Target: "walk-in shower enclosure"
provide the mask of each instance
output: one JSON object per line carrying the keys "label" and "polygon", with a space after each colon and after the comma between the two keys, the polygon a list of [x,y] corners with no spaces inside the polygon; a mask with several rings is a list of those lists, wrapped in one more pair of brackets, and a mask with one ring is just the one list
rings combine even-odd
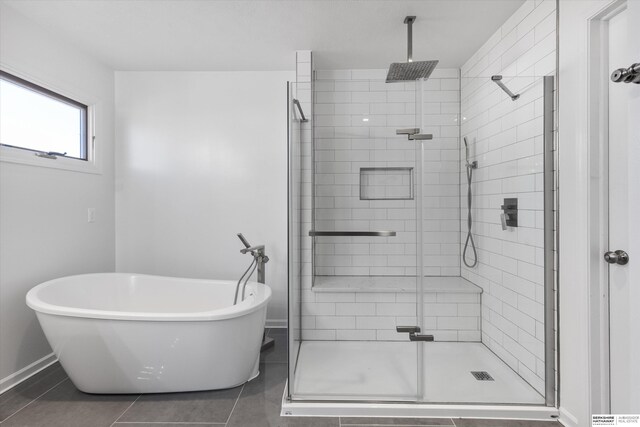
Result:
{"label": "walk-in shower enclosure", "polygon": [[[285,401],[295,402],[452,404],[475,406],[515,405],[534,408],[552,408],[556,405],[554,229],[554,70],[532,67],[502,75],[501,83],[520,96],[514,101],[488,76],[438,67],[427,81],[385,83],[385,70],[318,70],[312,82],[289,84],[289,375]],[[471,269],[460,262],[467,231],[467,198],[466,159],[462,136],[468,139],[470,161],[477,161],[472,184],[472,229],[479,263]],[[396,130],[401,129],[432,135],[431,139],[414,140]],[[302,121],[295,99],[299,99],[308,121]],[[511,204],[517,198],[517,211]]]}

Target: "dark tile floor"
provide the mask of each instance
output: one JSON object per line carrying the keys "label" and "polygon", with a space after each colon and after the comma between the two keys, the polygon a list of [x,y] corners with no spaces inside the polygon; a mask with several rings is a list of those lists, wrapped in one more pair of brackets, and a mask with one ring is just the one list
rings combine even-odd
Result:
{"label": "dark tile floor", "polygon": [[286,330],[271,329],[268,334],[276,340],[276,346],[262,353],[260,377],[242,386],[226,390],[188,393],[146,395],[88,395],[77,390],[57,363],[0,396],[0,424],[4,427],[16,426],[31,427],[189,427],[216,426],[239,427],[323,427],[420,426],[493,427],[560,427],[559,423],[541,422],[445,419],[313,417],[280,417],[280,405],[287,374]]}

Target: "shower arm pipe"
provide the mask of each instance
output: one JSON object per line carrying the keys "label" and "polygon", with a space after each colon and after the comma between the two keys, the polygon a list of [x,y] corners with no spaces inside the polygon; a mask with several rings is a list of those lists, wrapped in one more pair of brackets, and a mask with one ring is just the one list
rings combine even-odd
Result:
{"label": "shower arm pipe", "polygon": [[294,98],[293,101],[293,102],[296,106],[299,112],[301,118],[300,121],[303,122],[308,122],[308,120],[305,115],[298,100]]}
{"label": "shower arm pipe", "polygon": [[407,48],[407,62],[412,62],[412,25],[414,21],[415,23],[416,17],[417,16],[406,16],[404,22],[407,26],[407,35],[408,39]]}
{"label": "shower arm pipe", "polygon": [[509,96],[513,101],[517,100],[520,96],[520,94],[513,94],[502,82],[502,75],[492,75],[491,80],[495,82],[503,91],[509,95]]}

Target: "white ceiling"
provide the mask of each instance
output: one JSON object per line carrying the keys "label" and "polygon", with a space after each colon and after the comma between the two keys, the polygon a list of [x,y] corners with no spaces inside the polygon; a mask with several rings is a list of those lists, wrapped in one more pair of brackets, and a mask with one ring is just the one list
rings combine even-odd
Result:
{"label": "white ceiling", "polygon": [[406,26],[402,23],[405,15],[415,15],[413,56],[415,60],[440,59],[440,67],[460,67],[500,26],[525,0],[145,0],[1,0],[7,5],[54,33],[58,33],[98,59],[117,70],[285,70],[293,68],[292,51],[302,49],[314,50],[317,69],[371,68],[387,68],[390,62],[406,61]]}

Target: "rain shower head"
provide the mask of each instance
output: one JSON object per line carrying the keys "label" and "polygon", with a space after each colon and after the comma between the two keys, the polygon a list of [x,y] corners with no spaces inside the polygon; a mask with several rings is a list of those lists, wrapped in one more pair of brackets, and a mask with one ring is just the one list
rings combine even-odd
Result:
{"label": "rain shower head", "polygon": [[412,25],[416,18],[415,16],[406,16],[404,22],[407,26],[408,36],[408,47],[407,62],[401,63],[391,63],[386,80],[387,83],[405,81],[414,81],[418,79],[429,77],[438,63],[438,60],[422,61],[413,62],[412,57]]}

